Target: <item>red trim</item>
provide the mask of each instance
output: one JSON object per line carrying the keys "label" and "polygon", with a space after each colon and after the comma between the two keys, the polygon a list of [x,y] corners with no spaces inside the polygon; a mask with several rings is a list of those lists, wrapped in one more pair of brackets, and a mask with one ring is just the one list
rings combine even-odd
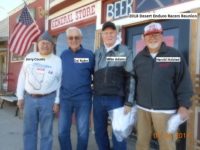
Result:
{"label": "red trim", "polygon": [[[82,0],[66,0],[56,5],[51,8],[50,7],[49,14],[50,15],[51,15],[58,11],[59,11],[65,8],[78,2]],[[96,2],[100,0],[95,0],[97,1],[93,1]]]}
{"label": "red trim", "polygon": [[50,7],[49,14],[50,15],[54,13],[67,7],[71,5],[80,1],[82,0],[66,0],[56,5],[51,8]]}
{"label": "red trim", "polygon": [[107,4],[113,3],[117,0],[102,0],[102,4],[101,7],[102,5],[101,11],[102,9],[101,21],[102,25],[105,21],[106,23],[106,10],[107,6],[106,8]]}
{"label": "red trim", "polygon": [[[22,61],[18,62],[12,62],[11,58],[11,54],[10,51],[7,51],[8,57],[7,55],[8,66],[7,64],[8,70],[7,74],[8,73],[9,74],[8,77],[8,91],[10,91],[15,92],[16,90],[17,85],[17,81],[19,73],[22,63]],[[35,9],[35,21],[36,21],[38,25],[42,32],[43,30],[44,32],[44,26],[45,22],[44,17],[42,17],[39,15],[40,13],[37,8],[44,8],[44,5],[45,1],[43,0],[38,0],[30,4],[28,4],[28,6],[31,10],[31,8]],[[10,37],[12,33],[17,22],[16,23],[16,19],[21,13],[22,7],[21,9],[17,11],[11,15],[9,17],[9,35]]]}
{"label": "red trim", "polygon": [[121,31],[122,37],[122,44],[125,44],[125,39],[126,41],[125,37],[126,38],[125,34],[126,36],[125,29],[127,28],[122,27]]}

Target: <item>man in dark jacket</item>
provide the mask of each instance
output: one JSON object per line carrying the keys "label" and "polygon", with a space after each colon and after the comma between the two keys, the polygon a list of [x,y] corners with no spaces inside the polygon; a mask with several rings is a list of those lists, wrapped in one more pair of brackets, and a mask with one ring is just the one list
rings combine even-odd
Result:
{"label": "man in dark jacket", "polygon": [[[130,75],[130,71],[131,73],[133,68],[132,65],[132,53],[128,50],[126,46],[120,44],[121,40],[117,35],[116,26],[112,22],[107,22],[103,24],[102,32],[102,36],[104,45],[98,49],[95,53],[95,61],[94,84],[94,99],[93,104],[95,136],[99,150],[109,150],[110,148],[108,135],[107,130],[108,111],[125,105],[124,113],[130,112],[133,101],[134,93],[134,79]],[[126,150],[126,140],[119,142],[117,141],[115,136],[113,136],[113,146],[114,150]]]}
{"label": "man in dark jacket", "polygon": [[153,130],[155,131],[155,135],[158,139],[160,150],[175,150],[175,141],[173,135],[167,133],[167,122],[172,115],[177,112],[180,116],[182,120],[188,119],[189,115],[189,108],[191,104],[190,99],[192,95],[192,86],[190,77],[187,65],[182,55],[178,51],[173,48],[167,46],[163,41],[163,30],[161,24],[157,23],[151,23],[144,28],[144,40],[146,47],[135,57],[134,64],[134,75],[135,73],[137,87],[136,88],[136,102],[138,107],[137,138],[136,150],[148,150]]}

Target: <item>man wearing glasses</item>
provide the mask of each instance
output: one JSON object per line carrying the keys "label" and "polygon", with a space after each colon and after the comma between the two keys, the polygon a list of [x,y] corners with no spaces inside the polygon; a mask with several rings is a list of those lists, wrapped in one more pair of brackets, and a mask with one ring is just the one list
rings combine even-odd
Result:
{"label": "man wearing glasses", "polygon": [[135,57],[134,64],[135,75],[137,83],[136,92],[136,102],[138,107],[137,126],[137,137],[136,150],[148,150],[150,145],[150,141],[152,136],[153,131],[155,131],[154,137],[158,138],[159,146],[160,150],[175,150],[175,138],[173,134],[167,134],[167,123],[169,119],[174,113],[178,113],[183,121],[189,118],[189,112],[188,108],[191,106],[190,98],[192,95],[192,86],[190,77],[187,65],[182,55],[178,51],[171,47],[168,47],[163,41],[163,30],[161,24],[157,23],[152,23],[145,26],[144,31],[144,36],[145,48]]}
{"label": "man wearing glasses", "polygon": [[[121,44],[121,38],[117,36],[117,30],[115,24],[111,22],[105,22],[102,28],[102,38],[104,43],[99,49],[95,51],[95,62],[94,85],[94,99],[93,104],[94,120],[95,136],[96,140],[99,150],[110,150],[109,137],[108,139],[107,127],[108,113],[110,110],[124,106],[124,113],[128,113],[130,111],[133,104],[135,84],[134,80],[130,74],[133,68],[132,63],[133,59],[131,51],[129,51],[127,47]],[[126,139],[120,142],[116,140],[116,138],[113,133],[112,139],[113,141],[113,146],[114,150],[126,150]]]}
{"label": "man wearing glasses", "polygon": [[72,120],[72,115],[74,112],[76,121],[78,142],[77,145],[77,150],[85,150],[87,149],[89,133],[89,121],[91,109],[91,98],[92,94],[91,85],[91,75],[93,74],[94,64],[94,56],[92,51],[83,48],[81,44],[82,42],[82,33],[80,29],[75,27],[71,27],[66,30],[67,40],[69,48],[63,52],[61,56],[62,64],[62,79],[60,91],[60,105],[59,128],[59,138],[60,146],[61,150],[72,150],[72,147],[70,137],[70,132]]}

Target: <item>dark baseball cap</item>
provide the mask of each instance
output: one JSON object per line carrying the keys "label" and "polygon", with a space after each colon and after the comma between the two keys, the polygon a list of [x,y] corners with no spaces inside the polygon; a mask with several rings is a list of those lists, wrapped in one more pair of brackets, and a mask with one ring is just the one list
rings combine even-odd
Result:
{"label": "dark baseball cap", "polygon": [[102,30],[103,31],[107,28],[113,28],[111,29],[116,30],[116,28],[115,24],[109,21],[107,23],[106,21],[103,25]]}

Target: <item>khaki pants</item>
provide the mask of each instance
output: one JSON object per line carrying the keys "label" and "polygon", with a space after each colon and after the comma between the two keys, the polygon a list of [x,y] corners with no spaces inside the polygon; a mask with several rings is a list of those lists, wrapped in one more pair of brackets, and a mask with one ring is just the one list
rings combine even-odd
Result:
{"label": "khaki pants", "polygon": [[158,139],[160,150],[175,150],[175,139],[176,141],[175,135],[171,134],[169,134],[166,132],[167,128],[167,122],[171,114],[157,113],[152,113],[147,111],[141,110],[143,109],[138,109],[137,120],[137,135],[136,150],[149,150],[150,148],[150,141],[152,137],[153,136]]}

